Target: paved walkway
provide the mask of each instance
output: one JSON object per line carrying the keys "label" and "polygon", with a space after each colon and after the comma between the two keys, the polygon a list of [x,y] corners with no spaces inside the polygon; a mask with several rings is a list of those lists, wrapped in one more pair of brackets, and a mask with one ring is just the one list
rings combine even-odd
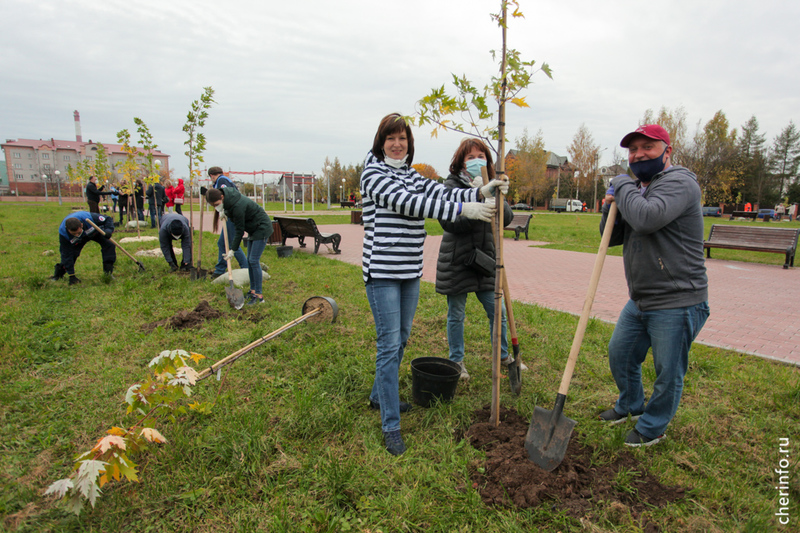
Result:
{"label": "paved walkway", "polygon": [[[711,315],[696,341],[703,344],[729,349],[800,366],[800,318],[788,310],[800,303],[800,267],[784,270],[781,266],[711,259],[706,261],[709,279]],[[596,254],[543,249],[532,246],[536,242],[506,238],[504,242],[504,258],[512,299],[578,315],[582,312]],[[614,324],[621,309],[627,301],[627,290],[621,257],[607,255],[592,309],[592,316]],[[321,226],[322,231],[341,233],[341,255],[330,254],[324,245],[320,247],[319,255],[357,265],[361,264],[363,229],[361,225],[344,224]],[[441,236],[429,236],[425,242],[423,280],[433,282]],[[302,251],[313,253],[313,244]],[[204,223],[206,229],[211,228],[207,218]]]}

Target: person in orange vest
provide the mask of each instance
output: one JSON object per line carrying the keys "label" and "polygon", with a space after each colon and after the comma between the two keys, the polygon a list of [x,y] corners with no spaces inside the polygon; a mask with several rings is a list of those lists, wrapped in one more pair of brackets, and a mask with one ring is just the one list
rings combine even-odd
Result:
{"label": "person in orange vest", "polygon": [[752,206],[749,202],[745,204],[744,211],[747,212],[751,212],[752,210]]}

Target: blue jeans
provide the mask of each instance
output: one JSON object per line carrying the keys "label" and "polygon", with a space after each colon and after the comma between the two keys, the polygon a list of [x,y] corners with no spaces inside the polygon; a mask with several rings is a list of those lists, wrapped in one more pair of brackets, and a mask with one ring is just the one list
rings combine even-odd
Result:
{"label": "blue jeans", "polygon": [[[227,262],[224,258],[225,250],[225,241],[223,233],[221,231],[218,241],[218,262],[214,270],[214,275],[221,275],[227,271]],[[248,268],[248,263],[247,258],[241,248],[240,248],[235,251],[234,256],[240,267],[241,268]],[[225,221],[229,241],[232,240],[235,233],[235,226],[232,221],[229,219]]]}
{"label": "blue jeans", "polygon": [[[648,311],[640,311],[630,299],[621,312],[608,346],[610,369],[620,393],[614,409],[620,414],[642,414],[635,427],[646,438],[655,438],[662,435],[677,411],[682,393],[684,377],[688,368],[688,354],[692,343],[709,317],[709,307],[707,302],[687,307]],[[645,406],[641,367],[651,346],[656,376],[652,396]]]}
{"label": "blue jeans", "polygon": [[370,396],[370,400],[380,404],[381,423],[383,432],[400,430],[399,393],[399,369],[410,333],[419,298],[420,278],[409,280],[371,279],[366,284],[367,297],[374,317],[377,339],[376,367],[374,384]]}
{"label": "blue jeans", "polygon": [[[449,360],[456,362],[464,361],[464,326],[466,302],[469,293],[454,295],[447,295],[448,308],[447,321],[447,333],[449,345]],[[494,300],[495,292],[491,291],[478,291],[474,293],[483,306],[489,320],[489,329],[493,347],[493,333],[495,305]],[[507,326],[505,309],[501,307],[502,313],[501,346],[501,359],[505,360],[508,356],[508,347],[506,330]]]}
{"label": "blue jeans", "polygon": [[149,212],[151,223],[151,228],[156,228],[156,208],[155,204],[150,204],[149,207]]}
{"label": "blue jeans", "polygon": [[252,240],[251,238],[247,246],[247,253],[246,257],[248,265],[248,269],[250,282],[250,291],[260,295],[262,294],[262,290],[263,272],[261,267],[260,260],[267,243],[267,239]]}

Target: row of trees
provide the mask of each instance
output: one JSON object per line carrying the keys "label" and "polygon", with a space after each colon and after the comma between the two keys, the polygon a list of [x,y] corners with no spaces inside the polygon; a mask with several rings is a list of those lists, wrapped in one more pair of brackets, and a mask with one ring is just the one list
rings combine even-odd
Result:
{"label": "row of trees", "polygon": [[[800,202],[800,131],[792,121],[767,145],[766,134],[760,131],[757,118],[753,115],[739,130],[731,127],[723,111],[719,111],[705,125],[698,122],[694,136],[689,139],[686,112],[681,106],[673,111],[662,107],[658,113],[647,109],[639,124],[659,123],[670,133],[673,148],[672,163],[686,167],[696,173],[704,195],[704,203],[710,205],[722,203],[750,203],[767,206],[783,203]],[[547,168],[549,153],[545,150],[542,131],[533,136],[526,131],[516,141],[514,158],[510,161],[508,173],[512,181],[511,197],[516,201],[523,201],[532,205],[542,205],[546,199],[554,197],[559,188],[559,196],[577,198],[592,206],[603,190],[595,192],[595,186],[604,187],[600,161],[601,149],[586,126],[581,125],[567,150],[569,164],[560,168]],[[618,171],[627,171],[627,157],[614,147],[609,166]]]}

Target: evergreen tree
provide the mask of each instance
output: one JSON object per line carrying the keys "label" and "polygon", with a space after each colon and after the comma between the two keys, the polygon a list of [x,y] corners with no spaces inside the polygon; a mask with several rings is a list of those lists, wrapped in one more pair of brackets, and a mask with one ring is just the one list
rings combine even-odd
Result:
{"label": "evergreen tree", "polygon": [[774,140],[769,160],[770,169],[776,180],[778,185],[778,195],[779,199],[783,198],[786,190],[797,179],[800,162],[800,131],[791,120],[781,133]]}

